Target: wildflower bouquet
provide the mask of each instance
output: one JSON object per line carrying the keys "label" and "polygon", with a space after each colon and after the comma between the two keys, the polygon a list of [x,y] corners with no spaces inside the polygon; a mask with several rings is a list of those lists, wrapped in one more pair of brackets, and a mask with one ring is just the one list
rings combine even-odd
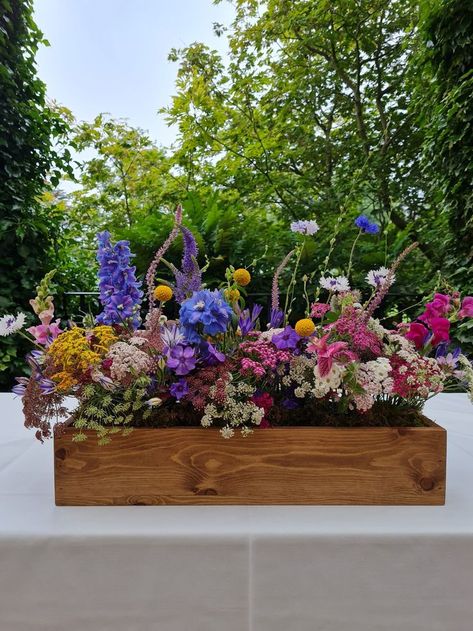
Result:
{"label": "wildflower bouquet", "polygon": [[[397,269],[416,244],[404,250],[390,266],[367,272],[368,293],[351,287],[352,256],[359,237],[377,233],[379,227],[363,215],[357,218],[354,243],[344,275],[330,276],[327,271],[334,240],[320,276],[298,278],[299,263],[305,242],[318,232],[316,221],[296,221],[290,226],[297,243],[274,272],[269,313],[265,314],[260,304],[246,305],[244,297],[252,279],[249,269],[229,267],[219,288],[205,287],[195,237],[182,223],[182,211],[178,207],[170,236],[156,254],[146,276],[147,314],[141,320],[144,292],[131,263],[132,256],[127,241],[112,243],[109,232],[98,234],[99,287],[102,310],[95,318],[86,317],[81,325],[72,322],[64,330],[55,315],[50,288],[53,271],[44,278],[31,305],[40,322],[24,331],[25,315],[5,316],[0,320],[0,335],[7,335],[18,331],[29,337],[35,346],[27,358],[32,376],[18,378],[13,392],[23,397],[26,426],[34,428],[40,441],[65,427],[65,397],[76,397],[77,405],[68,421],[76,430],[74,441],[85,440],[87,430],[96,430],[101,444],[109,441],[113,433],[129,433],[133,427],[184,425],[218,426],[223,437],[230,438],[239,430],[245,437],[255,430],[280,425],[421,425],[421,406],[432,395],[453,388],[465,388],[473,399],[473,367],[459,349],[450,347],[450,329],[461,319],[473,316],[473,297],[461,297],[457,292],[437,293],[415,320],[400,322],[395,329],[386,329],[376,318],[376,311],[395,280]],[[165,260],[166,251],[180,233],[185,244],[180,270]],[[174,283],[155,285],[158,265],[168,265],[174,276]],[[307,304],[305,317],[294,322],[291,314],[297,297]],[[179,303],[179,320],[167,320],[166,309],[171,300]],[[292,262],[293,270],[289,285],[281,292],[280,275]]]}

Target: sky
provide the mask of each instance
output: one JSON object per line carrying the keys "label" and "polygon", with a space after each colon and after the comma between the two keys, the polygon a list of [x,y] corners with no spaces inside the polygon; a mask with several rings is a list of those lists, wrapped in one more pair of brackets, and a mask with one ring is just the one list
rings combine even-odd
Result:
{"label": "sky", "polygon": [[184,47],[195,41],[203,42],[225,54],[226,48],[225,37],[219,38],[213,34],[213,22],[229,24],[233,17],[233,7],[226,1],[216,6],[210,0],[34,0],[35,20],[51,47],[41,47],[37,55],[38,74],[47,86],[48,97],[71,109],[77,119],[91,121],[98,113],[109,112],[114,118],[127,118],[131,124],[149,131],[152,139],[161,145],[169,146],[175,138],[175,130],[168,127],[162,116],[156,113],[159,108],[170,103],[178,65],[167,61],[169,49]]}

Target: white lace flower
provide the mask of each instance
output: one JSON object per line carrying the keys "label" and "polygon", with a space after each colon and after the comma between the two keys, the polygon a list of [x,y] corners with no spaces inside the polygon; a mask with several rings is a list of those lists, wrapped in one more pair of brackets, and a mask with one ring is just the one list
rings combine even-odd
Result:
{"label": "white lace flower", "polygon": [[16,316],[10,315],[8,314],[0,318],[0,336],[5,337],[15,333],[22,329],[24,325],[26,317],[25,313],[20,313]]}

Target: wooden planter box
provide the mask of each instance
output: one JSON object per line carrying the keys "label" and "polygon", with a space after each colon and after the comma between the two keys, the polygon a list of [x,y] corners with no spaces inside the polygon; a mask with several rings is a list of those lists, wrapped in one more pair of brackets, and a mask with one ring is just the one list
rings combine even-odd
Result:
{"label": "wooden planter box", "polygon": [[155,505],[288,504],[431,505],[443,505],[445,500],[446,450],[446,430],[432,422],[427,427],[405,428],[376,427],[372,428],[292,427],[263,429],[246,438],[238,436],[225,441],[216,429],[190,428],[135,429],[128,437],[112,436],[112,443],[98,447],[94,431],[85,442],[72,442],[74,429],[70,428],[54,439],[55,467],[55,496],[57,505]]}

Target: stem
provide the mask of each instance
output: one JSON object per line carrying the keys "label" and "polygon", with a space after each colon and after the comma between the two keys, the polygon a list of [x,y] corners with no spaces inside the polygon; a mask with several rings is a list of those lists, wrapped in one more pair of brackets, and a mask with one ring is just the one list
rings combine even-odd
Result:
{"label": "stem", "polygon": [[[294,292],[296,281],[295,279],[301,258],[305,243],[305,238],[298,250],[296,261],[289,285],[286,294],[285,306],[284,310],[285,318],[285,324],[287,324],[288,318],[290,311],[290,309],[288,313],[288,307],[292,307]],[[289,302],[289,294],[291,291],[291,298]]]}
{"label": "stem", "polygon": [[353,257],[356,245],[362,233],[362,230],[360,229],[354,241],[351,249],[349,261],[348,265],[347,276],[348,280],[350,278],[351,268],[352,270]]}

